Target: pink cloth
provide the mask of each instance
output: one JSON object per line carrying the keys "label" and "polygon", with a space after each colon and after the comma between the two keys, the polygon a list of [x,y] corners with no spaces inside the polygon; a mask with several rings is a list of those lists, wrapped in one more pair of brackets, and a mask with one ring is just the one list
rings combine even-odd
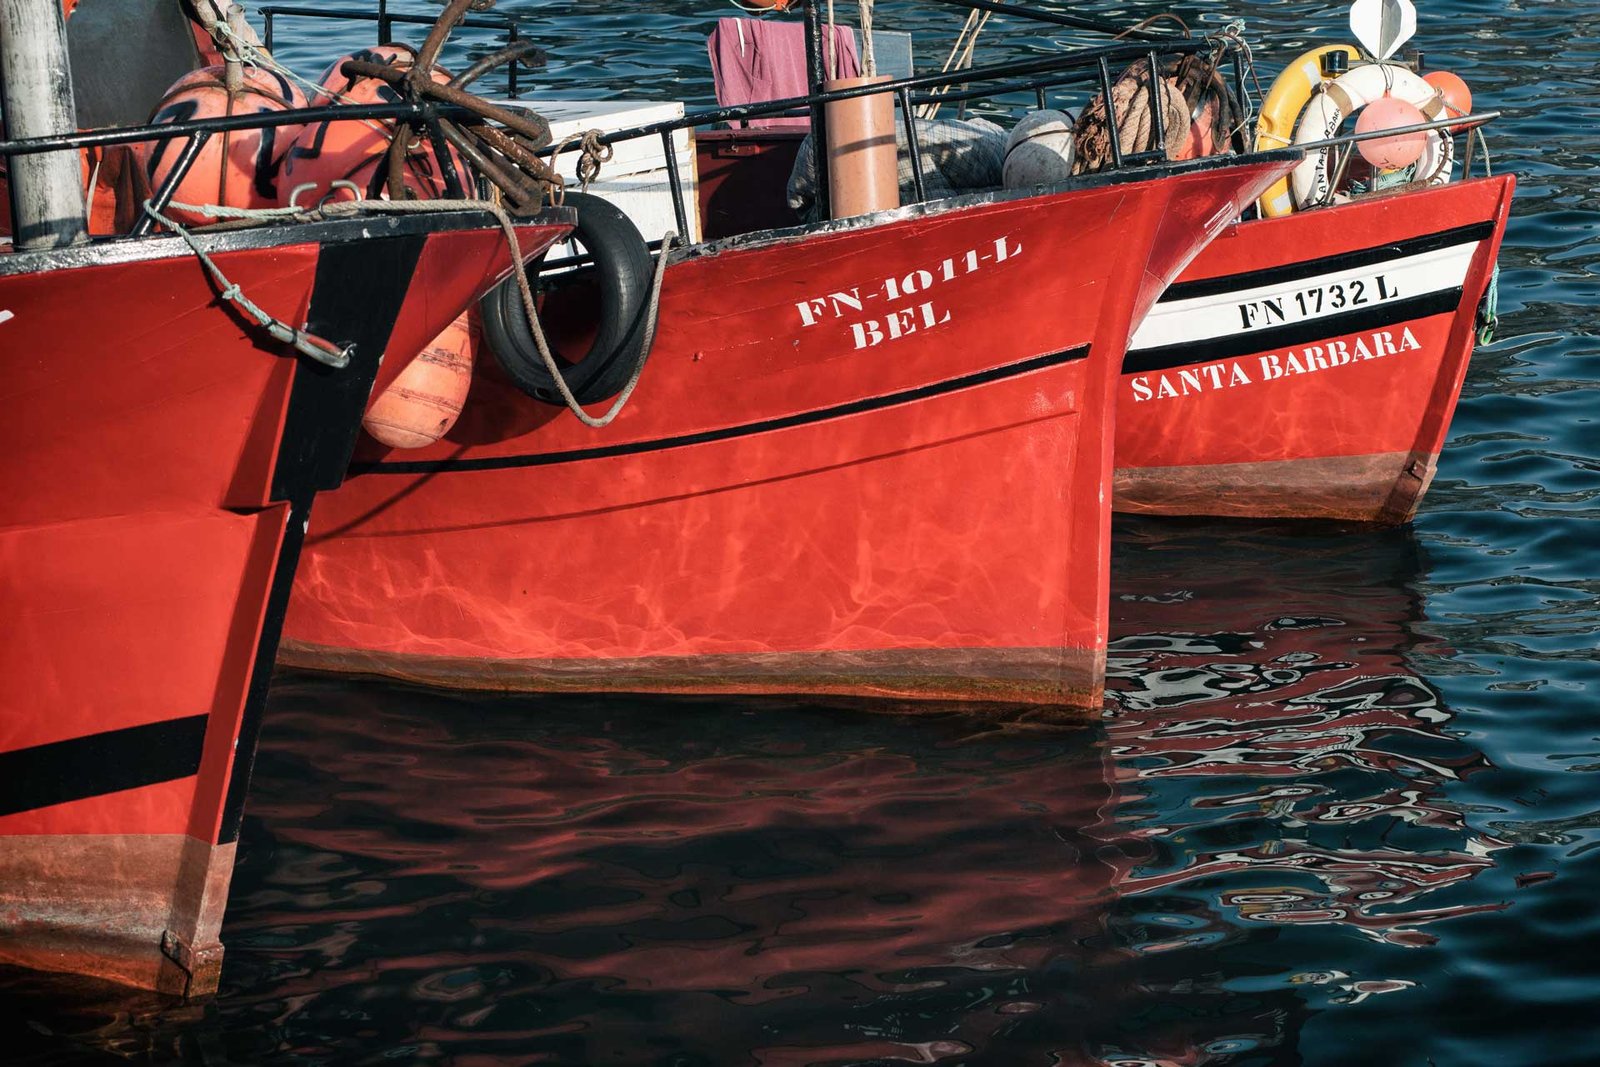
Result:
{"label": "pink cloth", "polygon": [[[808,93],[804,23],[728,17],[721,19],[707,41],[718,106],[731,106],[804,96]],[[847,27],[834,26],[839,78],[859,77],[860,68],[853,32]],[[798,116],[759,118],[730,124],[736,127],[809,127],[809,118]]]}

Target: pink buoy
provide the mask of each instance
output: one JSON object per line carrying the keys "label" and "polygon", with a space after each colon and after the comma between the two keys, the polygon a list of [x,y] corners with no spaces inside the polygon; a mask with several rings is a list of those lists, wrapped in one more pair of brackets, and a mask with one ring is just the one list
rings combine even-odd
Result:
{"label": "pink buoy", "polygon": [[[1363,158],[1372,165],[1383,170],[1394,170],[1409,166],[1418,161],[1426,148],[1428,133],[1415,132],[1360,142],[1357,146]],[[1384,96],[1367,105],[1361,112],[1357,120],[1355,132],[1361,134],[1425,123],[1427,119],[1417,107],[1403,100],[1390,96]]]}

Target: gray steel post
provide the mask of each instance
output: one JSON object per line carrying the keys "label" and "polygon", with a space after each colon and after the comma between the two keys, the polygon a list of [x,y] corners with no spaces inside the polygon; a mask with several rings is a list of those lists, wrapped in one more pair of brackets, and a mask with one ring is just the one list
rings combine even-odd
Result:
{"label": "gray steel post", "polygon": [[[0,88],[7,138],[19,139],[75,133],[77,126],[63,12],[59,0],[0,0]],[[79,154],[75,149],[13,157],[8,164],[16,246],[24,250],[58,248],[87,241],[83,180]]]}

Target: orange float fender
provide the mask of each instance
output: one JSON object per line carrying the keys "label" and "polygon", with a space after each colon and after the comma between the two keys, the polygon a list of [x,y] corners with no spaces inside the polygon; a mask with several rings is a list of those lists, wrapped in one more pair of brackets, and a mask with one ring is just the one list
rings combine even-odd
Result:
{"label": "orange float fender", "polygon": [[362,423],[367,433],[388,447],[406,449],[423,447],[437,442],[453,427],[462,410],[469,391],[477,341],[477,331],[472,312],[463,312],[398,375],[372,404]]}
{"label": "orange float fender", "polygon": [[[352,181],[369,199],[383,196],[387,175],[384,163],[394,131],[393,122],[375,121],[313,123],[304,127],[280,160],[280,203],[286,204],[297,188],[312,186],[311,196],[301,195],[300,204],[311,203],[334,192],[334,181]],[[381,79],[349,77],[341,71],[344,62],[354,59],[408,67],[415,61],[415,50],[405,45],[386,45],[351,53],[333,61],[318,80],[323,89],[314,95],[312,105],[400,103],[402,96]],[[440,198],[447,194],[442,167],[427,138],[415,134],[404,161],[405,185],[419,198]],[[452,151],[452,162],[464,180],[469,174],[462,160]],[[435,67],[433,80],[446,84],[451,76]]]}
{"label": "orange float fender", "polygon": [[[249,208],[271,207],[277,205],[276,172],[277,146],[295,139],[298,132],[294,126],[233,131],[212,135],[172,197],[179,202]],[[261,68],[246,68],[243,89],[230,95],[224,82],[224,67],[213,66],[187,73],[169,88],[150,119],[152,125],[239,114],[267,113],[305,107],[304,95],[280,74]],[[181,150],[181,139],[141,143],[134,148],[151,189],[161,188]],[[206,216],[174,209],[167,213],[179,221],[198,223],[212,221]]]}

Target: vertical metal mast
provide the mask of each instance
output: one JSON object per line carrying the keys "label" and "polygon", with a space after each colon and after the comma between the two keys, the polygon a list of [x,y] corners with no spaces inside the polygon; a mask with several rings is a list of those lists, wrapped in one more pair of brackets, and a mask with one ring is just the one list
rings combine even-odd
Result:
{"label": "vertical metal mast", "polygon": [[[0,92],[7,138],[20,139],[76,133],[76,117],[63,11],[59,0],[0,0]],[[82,172],[77,150],[13,156],[8,164],[16,246],[24,250],[58,248],[87,241]]]}

